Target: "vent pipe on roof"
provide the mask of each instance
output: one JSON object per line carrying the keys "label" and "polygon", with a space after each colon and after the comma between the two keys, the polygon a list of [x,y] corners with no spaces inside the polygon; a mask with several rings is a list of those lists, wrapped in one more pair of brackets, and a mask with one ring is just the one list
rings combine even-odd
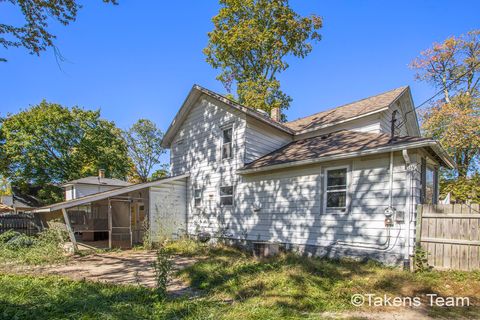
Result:
{"label": "vent pipe on roof", "polygon": [[105,169],[99,169],[98,172],[98,178],[101,179],[105,178]]}

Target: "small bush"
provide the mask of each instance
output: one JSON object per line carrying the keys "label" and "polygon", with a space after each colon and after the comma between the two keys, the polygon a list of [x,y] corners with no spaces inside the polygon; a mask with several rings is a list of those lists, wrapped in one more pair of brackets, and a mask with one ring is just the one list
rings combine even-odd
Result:
{"label": "small bush", "polygon": [[12,238],[5,244],[6,248],[10,249],[11,250],[16,250],[18,249],[31,247],[36,241],[36,239],[32,237],[28,236],[24,234],[20,234]]}
{"label": "small bush", "polygon": [[156,251],[156,261],[152,264],[155,271],[156,286],[157,294],[160,299],[164,299],[167,294],[167,289],[168,277],[170,272],[172,268],[172,263],[170,254],[168,250],[167,250],[162,246]]}
{"label": "small bush", "polygon": [[18,234],[6,243],[0,242],[0,264],[15,264],[36,265],[61,262],[67,259],[62,246],[66,238],[66,231],[48,229],[35,236],[27,236],[22,234]]}
{"label": "small bush", "polygon": [[433,268],[432,267],[428,265],[428,252],[427,252],[419,246],[417,246],[415,250],[414,259],[414,268],[415,272],[422,272],[429,271]]}
{"label": "small bush", "polygon": [[190,238],[185,237],[178,240],[165,243],[165,248],[169,253],[174,254],[178,254],[184,256],[195,256],[197,255],[206,254],[210,246],[206,244],[203,244]]}
{"label": "small bush", "polygon": [[12,230],[9,230],[1,234],[0,235],[0,243],[6,243],[16,236],[20,235],[20,233],[16,231]]}

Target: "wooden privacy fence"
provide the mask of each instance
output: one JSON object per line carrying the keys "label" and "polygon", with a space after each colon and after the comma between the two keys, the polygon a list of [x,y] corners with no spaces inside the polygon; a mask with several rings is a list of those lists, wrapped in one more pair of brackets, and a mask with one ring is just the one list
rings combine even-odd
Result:
{"label": "wooden privacy fence", "polygon": [[428,254],[428,264],[437,269],[476,270],[480,270],[480,234],[479,230],[480,222],[480,209],[479,204],[463,205],[458,204],[450,205],[419,205],[417,211],[417,230],[416,238],[417,242]]}
{"label": "wooden privacy fence", "polygon": [[9,230],[13,230],[19,232],[29,235],[33,235],[39,232],[41,228],[37,224],[34,218],[28,215],[0,215],[0,234]]}

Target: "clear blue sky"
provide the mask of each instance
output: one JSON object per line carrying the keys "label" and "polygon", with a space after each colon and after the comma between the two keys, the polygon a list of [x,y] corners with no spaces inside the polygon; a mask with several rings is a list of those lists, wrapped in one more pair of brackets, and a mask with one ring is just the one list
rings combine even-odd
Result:
{"label": "clear blue sky", "polygon": [[[44,99],[68,106],[78,105],[88,109],[100,109],[104,118],[114,121],[121,128],[126,128],[139,118],[152,119],[163,131],[167,128],[192,85],[197,83],[220,93],[226,92],[215,77],[218,72],[206,64],[202,50],[207,42],[207,32],[212,29],[211,19],[218,11],[218,2],[214,0],[166,1],[145,1],[119,0],[120,6],[105,5],[99,0],[86,0],[76,22],[67,27],[53,24],[51,29],[58,37],[56,44],[68,61],[58,67],[51,49],[40,57],[32,56],[22,49],[0,49],[0,56],[8,58],[9,62],[0,64],[0,116],[16,112]],[[323,38],[305,60],[290,60],[290,68],[280,76],[283,88],[294,100],[286,114],[290,120],[404,85],[411,85],[415,103],[420,103],[434,93],[434,88],[414,81],[413,71],[408,68],[409,62],[435,41],[441,41],[451,35],[458,35],[479,27],[480,2],[431,0],[415,1],[338,1],[311,1],[291,0],[292,7],[303,15],[313,13],[323,16],[324,26],[321,32]],[[8,3],[0,2],[0,22],[5,23],[19,20],[18,13]]]}

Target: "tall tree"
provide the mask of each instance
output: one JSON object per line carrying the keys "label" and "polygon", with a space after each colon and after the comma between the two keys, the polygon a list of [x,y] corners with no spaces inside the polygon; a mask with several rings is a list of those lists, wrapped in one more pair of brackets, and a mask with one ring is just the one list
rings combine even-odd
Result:
{"label": "tall tree", "polygon": [[480,43],[480,30],[474,30],[462,36],[449,38],[442,43],[437,43],[431,48],[421,53],[420,57],[412,62],[411,67],[417,71],[416,78],[429,83],[443,92],[443,99],[435,102],[422,114],[422,128],[426,134],[439,140],[456,162],[457,170],[450,172],[451,176],[463,178],[478,168],[480,157]]}
{"label": "tall tree", "polygon": [[61,196],[59,189],[51,186],[70,180],[90,175],[95,175],[99,168],[105,168],[107,176],[118,178],[125,178],[130,169],[131,163],[128,157],[127,148],[125,143],[121,136],[121,131],[111,122],[101,119],[99,111],[87,111],[77,107],[67,108],[60,105],[42,101],[39,105],[33,106],[26,110],[2,119],[0,123],[0,174],[9,179],[14,186],[27,186],[41,187],[44,192],[40,192],[44,201],[48,203],[60,200]]}
{"label": "tall tree", "polygon": [[[54,47],[54,39],[57,37],[48,30],[49,22],[54,19],[65,26],[76,20],[78,10],[82,7],[77,0],[46,0],[42,1],[32,0],[0,0],[0,5],[2,1],[17,6],[25,20],[24,25],[18,26],[0,23],[0,45],[7,49],[11,47],[22,47],[28,50],[30,54],[38,55],[49,47]],[[117,0],[101,0],[105,3],[117,4]],[[0,58],[0,61],[6,61],[6,58]]]}
{"label": "tall tree", "polygon": [[149,176],[154,166],[160,163],[160,156],[166,152],[161,146],[161,142],[163,138],[163,133],[152,121],[145,119],[139,119],[130,129],[124,132],[124,137],[128,148],[128,152],[133,162],[135,175],[139,182],[144,182],[148,181]]}
{"label": "tall tree", "polygon": [[232,86],[236,85],[238,101],[250,107],[263,109],[268,112],[273,108],[287,109],[292,99],[281,90],[277,76],[289,67],[286,58],[292,56],[304,58],[312,51],[312,43],[321,39],[318,31],[322,25],[322,19],[318,16],[302,17],[289,6],[288,0],[220,0],[221,8],[218,14],[212,20],[214,24],[214,30],[208,34],[209,38],[208,46],[204,50],[208,63],[214,67],[222,70],[217,79],[223,83],[228,92],[231,92]]}

